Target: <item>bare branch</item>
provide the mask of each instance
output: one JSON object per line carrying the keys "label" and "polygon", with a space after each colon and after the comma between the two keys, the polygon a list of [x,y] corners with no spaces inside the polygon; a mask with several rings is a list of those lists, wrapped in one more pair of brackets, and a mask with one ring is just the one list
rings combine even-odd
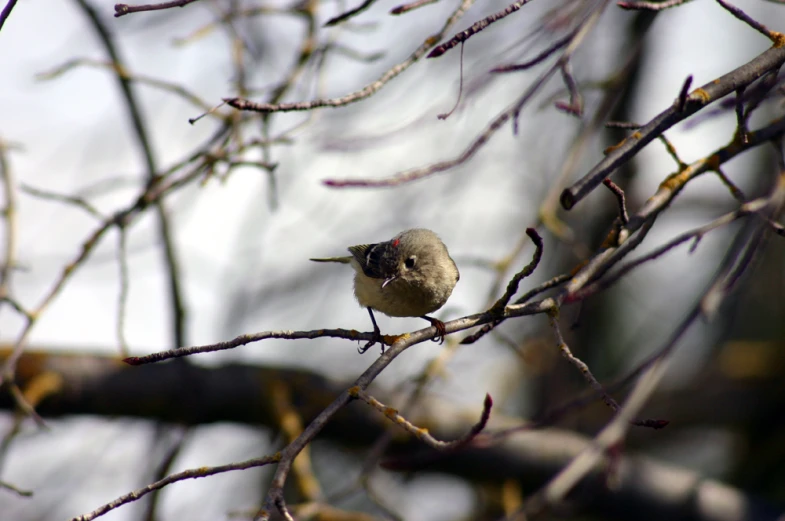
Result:
{"label": "bare branch", "polygon": [[472,36],[478,33],[490,25],[517,11],[531,0],[517,0],[504,9],[485,18],[475,23],[467,29],[458,33],[446,42],[436,47],[428,54],[428,58],[435,58],[440,56],[449,50],[464,42]]}
{"label": "bare branch", "polygon": [[[581,373],[594,390],[601,398],[605,404],[615,412],[619,412],[621,408],[617,402],[609,395],[593,374],[586,363],[574,356],[565,341],[558,323],[558,313],[553,309],[548,315],[550,324],[556,337],[559,350],[563,357],[576,367]],[[670,423],[666,420],[637,420],[632,417],[629,420],[632,425],[642,426],[657,429],[664,428]]]}
{"label": "bare branch", "polygon": [[754,20],[740,9],[722,0],[716,0],[720,5],[734,16],[765,36],[770,39],[775,46],[780,46],[785,45],[785,36],[784,34],[769,30],[766,26]]}
{"label": "bare branch", "polygon": [[708,83],[690,93],[682,111],[678,100],[669,108],[661,113],[617,146],[581,179],[562,192],[561,199],[562,206],[569,210],[589,193],[622,164],[628,161],[646,145],[669,128],[705,107],[739,88],[750,84],[766,72],[779,69],[785,61],[785,46],[780,47],[774,46],[749,62],[715,80]]}
{"label": "bare branch", "polygon": [[172,0],[172,1],[155,4],[147,4],[132,6],[125,4],[115,4],[115,17],[120,17],[128,14],[137,12],[161,10],[177,7],[183,7],[198,0]]}
{"label": "bare branch", "polygon": [[521,281],[532,274],[536,269],[542,257],[543,251],[543,240],[534,228],[527,228],[526,233],[535,245],[535,250],[531,262],[515,275],[510,281],[504,293],[489,310],[490,313],[498,313],[504,309],[515,294]]}
{"label": "bare branch", "polygon": [[407,420],[395,410],[383,404],[363,390],[358,387],[353,387],[348,390],[351,397],[363,400],[380,412],[391,421],[422,441],[429,446],[441,451],[450,450],[455,450],[471,442],[485,427],[489,419],[493,402],[489,394],[486,394],[480,419],[470,430],[467,434],[458,439],[448,442],[438,440],[428,433],[427,429],[418,427]]}
{"label": "bare branch", "polygon": [[102,506],[88,514],[72,518],[71,521],[91,521],[121,506],[138,500],[150,493],[160,489],[172,483],[189,479],[196,479],[236,470],[242,470],[264,466],[278,462],[281,457],[280,452],[272,455],[220,466],[189,469],[172,475],[124,495]]}
{"label": "bare branch", "polygon": [[693,76],[689,75],[685,80],[679,93],[677,104],[677,108],[680,113],[684,111],[687,100],[689,94],[689,90],[693,81]]}
{"label": "bare branch", "polygon": [[360,14],[370,8],[376,0],[364,0],[360,5],[328,20],[324,25],[328,27],[334,26],[351,18],[355,16]]}
{"label": "bare branch", "polygon": [[121,356],[126,357],[130,354],[125,333],[125,324],[129,285],[129,281],[127,251],[127,234],[124,226],[118,226],[118,247],[117,258],[119,270],[120,289],[118,299],[118,303],[116,333]]}
{"label": "bare branch", "polygon": [[389,177],[380,179],[328,179],[324,181],[325,185],[338,188],[355,187],[392,187],[411,182],[451,169],[470,160],[496,133],[508,120],[512,120],[513,134],[517,134],[518,126],[518,119],[521,111],[528,102],[547,82],[557,71],[561,71],[564,63],[566,63],[597,22],[605,3],[593,9],[579,25],[559,60],[539,76],[528,88],[521,97],[495,117],[486,127],[457,157],[399,173]]}
{"label": "bare branch", "polygon": [[0,30],[1,30],[5,22],[9,17],[11,12],[15,6],[18,0],[8,0],[7,4],[0,13]]}
{"label": "bare branch", "polygon": [[[115,66],[115,79],[119,85],[123,100],[128,112],[146,169],[147,183],[153,185],[159,182],[158,169],[150,141],[150,136],[136,96],[131,87],[131,81],[122,74],[118,72],[127,68],[117,49],[112,34],[87,0],[76,0],[97,34],[110,60]],[[153,205],[157,215],[157,232],[163,248],[165,270],[169,292],[169,303],[173,319],[172,332],[173,345],[184,345],[186,332],[186,315],[184,299],[182,293],[179,263],[172,234],[171,225],[164,199],[157,199]]]}
{"label": "bare branch", "polygon": [[[268,331],[252,334],[241,335],[231,340],[212,344],[190,347],[182,347],[138,357],[129,357],[123,361],[130,365],[142,365],[195,354],[225,350],[268,339],[290,339],[340,338],[357,341],[367,341],[375,338],[374,333],[362,333],[354,330],[338,329],[320,329],[308,331]],[[486,323],[493,319],[499,317],[487,312],[469,316],[444,323],[448,334]],[[501,317],[506,318],[531,314],[531,309],[541,307],[536,313],[540,313],[550,306],[550,298],[528,306],[508,307]],[[417,331],[427,335],[423,341],[435,338],[438,334],[432,326]],[[393,345],[408,334],[397,336],[383,336],[382,340],[387,345]]]}
{"label": "bare branch", "polygon": [[394,15],[398,15],[403,14],[415,9],[438,2],[438,0],[416,0],[409,3],[403,4],[391,9],[390,14]]}
{"label": "bare branch", "polygon": [[439,33],[428,38],[405,60],[394,66],[383,74],[379,79],[359,90],[338,98],[316,99],[310,101],[289,103],[258,103],[240,98],[225,98],[224,101],[236,109],[263,113],[276,112],[305,111],[325,107],[339,107],[363,100],[374,94],[396,77],[422,58],[435,44],[465,13],[474,2],[474,0],[462,0],[457,9],[448,17]]}
{"label": "bare branch", "polygon": [[616,197],[619,208],[619,216],[622,226],[627,226],[629,222],[629,216],[627,212],[625,196],[624,191],[617,185],[607,178],[602,182],[614,195]]}
{"label": "bare branch", "polygon": [[[535,296],[560,285],[570,280],[571,274],[564,274],[553,278],[526,293],[514,302],[517,304],[523,304],[527,302]],[[486,324],[474,333],[464,338],[460,343],[466,345],[474,343],[494,329],[503,320],[498,320]]]}
{"label": "bare branch", "polygon": [[82,197],[57,193],[50,191],[37,188],[22,183],[19,187],[20,191],[41,199],[61,202],[67,204],[74,206],[83,210],[93,217],[102,220],[106,218],[103,214],[98,211],[92,204]]}
{"label": "bare branch", "polygon": [[8,490],[22,497],[32,497],[34,492],[30,491],[21,489],[14,485],[5,481],[0,480],[0,488]]}
{"label": "bare branch", "polygon": [[691,0],[663,0],[654,2],[650,1],[618,1],[617,6],[623,9],[632,10],[643,10],[658,11],[681,5],[690,1]]}
{"label": "bare branch", "polygon": [[18,232],[18,222],[16,192],[15,180],[7,156],[8,148],[5,142],[0,139],[0,182],[3,188],[5,202],[2,212],[5,222],[5,253],[0,265],[0,302],[11,297],[11,274],[16,263]]}

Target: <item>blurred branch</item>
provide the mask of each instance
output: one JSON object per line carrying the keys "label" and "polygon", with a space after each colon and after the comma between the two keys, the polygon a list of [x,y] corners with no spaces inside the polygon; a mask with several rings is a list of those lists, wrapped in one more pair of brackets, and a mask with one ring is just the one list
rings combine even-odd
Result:
{"label": "blurred branch", "polygon": [[607,2],[603,2],[596,6],[591,6],[589,13],[579,24],[567,45],[557,61],[535,79],[518,99],[499,114],[485,127],[459,155],[454,158],[407,170],[382,179],[326,179],[323,184],[331,187],[342,188],[393,187],[419,180],[451,169],[467,162],[478,153],[506,122],[511,121],[513,134],[517,134],[518,122],[521,111],[529,101],[533,98],[555,73],[563,71],[565,66],[595,25]]}
{"label": "blurred branch", "polygon": [[8,148],[4,141],[0,139],[0,182],[3,188],[4,196],[4,204],[2,213],[5,223],[5,251],[0,266],[0,305],[7,299],[11,298],[11,274],[16,264],[16,246],[18,238],[18,223],[16,189],[15,182],[7,156]]}
{"label": "blurred branch", "polygon": [[[564,358],[578,369],[598,396],[600,396],[605,404],[617,414],[622,409],[617,402],[610,396],[592,373],[587,364],[572,354],[571,350],[565,341],[558,323],[558,316],[553,312],[549,314],[549,322],[557,341],[557,347]],[[666,427],[669,422],[662,420],[637,420],[631,417],[629,420],[632,425],[647,427],[658,429]]]}
{"label": "blurred branch", "polygon": [[[166,174],[161,176],[162,181],[145,187],[138,197],[126,208],[105,219],[98,228],[91,232],[82,244],[80,250],[72,260],[63,267],[60,275],[35,307],[26,313],[28,319],[20,332],[14,345],[13,351],[5,360],[0,375],[0,384],[8,381],[12,381],[17,361],[23,352],[30,333],[44,311],[62,290],[78,268],[84,265],[86,261],[107,232],[115,226],[127,226],[139,215],[148,209],[158,200],[192,182],[198,178],[207,161],[201,150],[176,165]],[[224,132],[222,128],[217,134],[208,140],[206,147],[210,146],[214,140],[220,139]],[[193,162],[197,163],[190,170],[186,170],[179,175],[169,175],[188,166]]]}
{"label": "blurred branch", "polygon": [[0,489],[5,489],[10,491],[22,497],[32,497],[34,492],[30,491],[21,489],[7,482],[0,480]]}
{"label": "blurred branch", "polygon": [[438,0],[416,0],[409,3],[402,4],[390,10],[390,14],[394,15],[398,15],[403,14],[415,9],[438,2]]}
{"label": "blurred branch", "polygon": [[[701,315],[709,319],[714,315],[721,302],[726,298],[743,273],[752,265],[752,261],[760,255],[765,242],[763,238],[769,228],[768,222],[764,221],[755,224],[755,229],[751,235],[745,229],[738,233],[736,243],[725,256],[720,269],[698,303],[690,310],[661,349],[640,366],[641,376],[617,416],[596,436],[592,445],[575,458],[544,487],[527,502],[525,508],[527,516],[541,513],[546,507],[560,504],[572,488],[599,464],[606,452],[621,444],[632,421],[655,390],[664,373],[669,356],[694,322]],[[770,195],[767,199],[767,207],[776,219],[785,205],[785,168],[779,174]]]}
{"label": "blurred branch", "polygon": [[[191,433],[190,429],[165,425],[158,425],[156,435],[156,444],[160,445],[164,445],[169,441],[166,436],[170,431],[174,431],[175,438],[165,449],[164,454],[154,471],[155,482],[159,482],[168,476],[172,467],[189,439]],[[156,512],[160,502],[162,487],[152,491],[150,499],[147,503],[145,515],[142,521],[155,521],[158,517]]]}
{"label": "blurred branch", "polygon": [[[305,371],[234,364],[217,367],[205,367],[159,364],[132,369],[109,357],[89,355],[62,355],[62,348],[48,354],[37,347],[21,357],[18,373],[23,382],[42,371],[58,373],[63,384],[37,406],[42,413],[51,416],[92,414],[111,418],[126,416],[196,425],[225,421],[278,428],[271,406],[270,381],[289,382],[303,420],[309,421],[320,412],[328,400],[349,387],[348,383],[338,384],[318,374]],[[620,505],[635,509],[637,520],[648,521],[678,518],[687,521],[727,521],[731,515],[736,520],[776,521],[780,510],[733,488],[681,467],[626,453],[622,455],[620,480],[617,488],[608,489],[602,476],[594,473],[587,476],[582,486],[591,499],[586,505],[590,512],[604,518],[623,518]],[[593,446],[590,439],[558,428],[524,432],[488,443],[483,434],[471,444],[448,454],[425,446],[418,440],[394,440],[387,455],[396,460],[414,456],[430,462],[423,471],[447,473],[481,481],[519,480],[525,491],[537,490],[575,456]],[[349,407],[334,416],[321,433],[322,438],[354,449],[370,446],[387,428],[387,421],[370,408]],[[428,397],[423,405],[424,417],[411,419],[416,422],[426,418],[432,433],[442,439],[457,439],[471,429],[472,421],[443,401]],[[193,470],[176,474],[133,492],[142,496],[172,481],[197,477]],[[81,519],[92,519],[120,505],[119,500],[132,501],[130,493]],[[493,420],[503,425],[516,421],[497,411]],[[274,462],[275,455],[249,461],[261,465]],[[14,406],[7,396],[0,395],[0,409]],[[197,396],[192,390],[197,384],[204,391]],[[0,351],[0,358],[7,356],[10,351]],[[210,468],[232,470],[230,466]],[[250,462],[233,464],[242,467]]]}
{"label": "blurred branch", "polygon": [[[132,88],[132,81],[119,72],[127,69],[124,61],[121,57],[110,32],[92,6],[88,4],[88,0],[76,0],[97,34],[114,68],[115,76],[121,90],[124,103],[133,126],[135,135],[141,150],[147,172],[147,181],[150,186],[157,184],[160,179],[150,140],[149,133],[138,102]],[[181,274],[170,223],[164,200],[158,199],[152,203],[157,215],[158,232],[164,255],[164,265],[168,284],[170,305],[172,316],[172,340],[174,346],[184,345],[186,341],[186,311],[181,286]]]}
{"label": "blurred branch", "polygon": [[104,61],[86,58],[73,58],[51,70],[37,74],[36,78],[41,81],[48,81],[58,78],[74,69],[85,67],[108,70],[118,77],[133,83],[137,83],[155,88],[174,94],[197,108],[213,115],[225,121],[228,117],[212,112],[212,106],[182,85],[169,82],[154,77],[131,72],[120,63],[112,61]]}
{"label": "blurred branch", "polygon": [[439,33],[428,38],[405,60],[392,67],[382,75],[379,79],[359,90],[338,98],[316,99],[310,101],[289,103],[258,103],[240,98],[228,98],[224,99],[229,105],[239,110],[243,110],[266,113],[272,112],[305,111],[323,107],[338,107],[350,104],[370,97],[392,80],[422,58],[428,50],[432,48],[435,44],[465,13],[475,0],[462,0],[457,9],[448,17]]}
{"label": "blurred branch", "polygon": [[[593,443],[574,458],[544,487],[526,502],[524,509],[528,517],[541,513],[547,506],[557,505],[564,501],[569,492],[590,473],[612,447],[621,444],[630,426],[634,423],[634,419],[654,392],[665,371],[666,359],[659,359],[647,370],[636,384],[632,392],[611,422],[594,438]],[[686,328],[679,328],[672,341],[679,339]],[[694,317],[688,317],[689,324]]]}
{"label": "blurred branch", "polygon": [[[301,415],[294,406],[292,389],[291,384],[280,379],[274,379],[269,385],[271,406],[275,419],[285,439],[285,443],[290,443],[302,433],[303,427],[303,421]],[[299,494],[307,501],[319,501],[322,497],[322,491],[313,469],[310,452],[310,447],[306,447],[297,457],[292,465]]]}
{"label": "blurred branch", "polygon": [[51,191],[37,188],[22,183],[19,187],[20,191],[34,197],[44,200],[56,201],[82,209],[91,216],[101,220],[107,218],[102,214],[90,203],[84,198],[79,196],[56,193]]}
{"label": "blurred branch", "polygon": [[343,13],[328,20],[323,26],[328,27],[334,26],[360,14],[370,8],[376,0],[365,0],[356,7],[349,10]]}
{"label": "blurred branch", "polygon": [[119,272],[119,277],[120,285],[118,297],[117,320],[116,331],[120,354],[125,357],[129,356],[129,349],[125,333],[125,325],[129,288],[129,280],[127,250],[127,235],[125,227],[121,223],[118,227],[118,244],[117,257]]}

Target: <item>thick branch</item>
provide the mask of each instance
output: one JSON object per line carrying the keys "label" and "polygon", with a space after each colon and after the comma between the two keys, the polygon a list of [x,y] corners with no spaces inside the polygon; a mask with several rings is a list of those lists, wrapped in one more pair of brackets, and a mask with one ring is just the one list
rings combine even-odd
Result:
{"label": "thick branch", "polygon": [[677,123],[687,118],[712,103],[742,87],[749,85],[768,72],[779,69],[785,62],[785,46],[776,46],[769,49],[751,61],[690,93],[682,110],[678,99],[668,108],[623,141],[581,179],[562,192],[561,198],[562,206],[569,210],[599,185],[621,165],[628,161],[650,142]]}

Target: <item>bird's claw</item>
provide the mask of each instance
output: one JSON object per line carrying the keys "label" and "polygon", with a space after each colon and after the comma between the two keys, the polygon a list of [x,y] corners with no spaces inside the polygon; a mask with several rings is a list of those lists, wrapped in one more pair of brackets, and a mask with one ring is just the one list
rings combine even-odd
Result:
{"label": "bird's claw", "polygon": [[444,343],[445,336],[447,333],[445,324],[441,321],[437,319],[430,317],[425,316],[421,317],[429,321],[432,326],[436,328],[438,335],[431,339],[434,342],[438,342],[440,345]]}
{"label": "bird's claw", "polygon": [[364,345],[358,348],[358,353],[363,354],[370,348],[377,343],[381,343],[381,353],[384,354],[384,350],[385,344],[382,336],[380,330],[375,329],[373,333],[373,338]]}

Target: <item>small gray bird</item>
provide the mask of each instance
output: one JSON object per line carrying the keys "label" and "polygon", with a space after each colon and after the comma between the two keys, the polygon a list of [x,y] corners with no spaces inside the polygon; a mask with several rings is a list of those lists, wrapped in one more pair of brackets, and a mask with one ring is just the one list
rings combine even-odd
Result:
{"label": "small gray bird", "polygon": [[426,229],[411,229],[400,233],[390,241],[349,247],[350,257],[315,258],[309,259],[318,262],[333,262],[351,264],[355,271],[354,291],[359,304],[367,308],[374,327],[374,339],[357,350],[362,354],[377,342],[382,342],[382,353],[385,345],[381,340],[381,333],[374,316],[373,309],[392,317],[419,317],[427,320],[440,332],[436,340],[443,342],[446,331],[443,322],[426,315],[442,308],[459,279],[459,272],[445,245],[434,232]]}

